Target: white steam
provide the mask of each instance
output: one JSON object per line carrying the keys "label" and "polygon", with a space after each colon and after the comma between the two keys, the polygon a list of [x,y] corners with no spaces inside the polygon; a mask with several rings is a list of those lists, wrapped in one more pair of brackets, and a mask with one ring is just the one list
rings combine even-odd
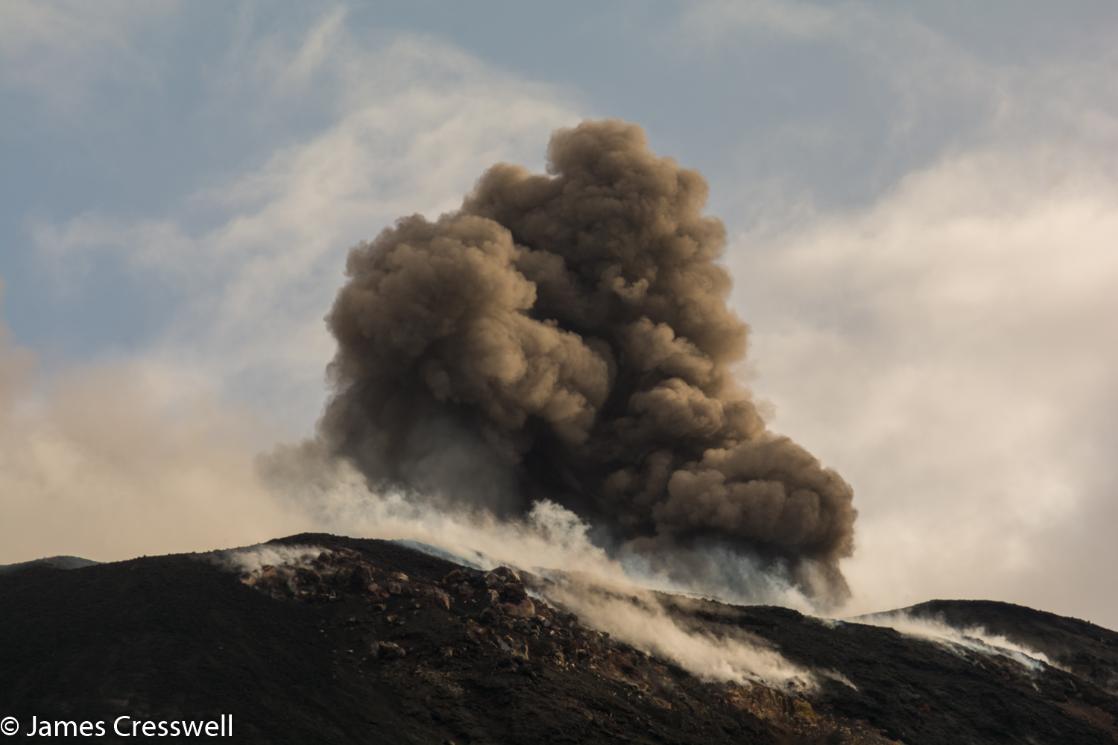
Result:
{"label": "white steam", "polygon": [[1060,667],[1043,653],[1012,641],[1002,635],[991,633],[981,626],[956,627],[948,624],[943,618],[919,618],[906,613],[883,613],[857,617],[856,622],[882,627],[891,628],[903,634],[931,641],[966,659],[972,654],[1007,658],[1034,672],[1041,672],[1045,666]]}
{"label": "white steam", "polygon": [[630,581],[620,584],[607,584],[597,577],[582,575],[567,575],[558,581],[547,584],[541,593],[546,600],[578,615],[584,622],[637,648],[673,662],[703,679],[736,683],[759,682],[791,689],[808,689],[814,687],[815,679],[810,672],[793,664],[761,640],[739,636],[717,636],[687,628],[685,624],[669,613],[654,593]]}
{"label": "white steam", "polygon": [[261,544],[247,547],[217,551],[207,555],[209,559],[226,569],[244,574],[252,574],[260,572],[265,566],[282,567],[307,567],[329,550],[315,546],[294,546],[278,544]]}
{"label": "white steam", "polygon": [[[550,578],[535,590],[550,603],[577,614],[582,622],[640,650],[673,662],[702,679],[740,683],[761,682],[775,686],[805,689],[815,684],[809,672],[790,663],[762,641],[744,636],[717,636],[689,629],[663,607],[653,590],[688,592],[637,562],[613,559],[589,538],[590,527],[570,511],[550,501],[537,501],[524,519],[501,520],[487,512],[432,505],[400,492],[377,493],[367,488],[364,477],[346,463],[323,457],[307,449],[285,448],[264,460],[269,482],[287,498],[312,510],[314,521],[327,531],[420,543],[484,569],[505,565]],[[753,587],[764,600],[788,599],[803,605],[802,597],[743,563],[737,574],[752,574],[754,581],[733,593],[741,601]]]}

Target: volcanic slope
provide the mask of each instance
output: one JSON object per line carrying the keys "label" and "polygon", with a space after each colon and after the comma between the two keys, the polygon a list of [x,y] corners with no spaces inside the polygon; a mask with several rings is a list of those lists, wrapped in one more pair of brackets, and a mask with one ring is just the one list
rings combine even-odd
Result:
{"label": "volcanic slope", "polygon": [[818,673],[816,689],[796,689],[707,681],[588,627],[578,617],[541,599],[547,582],[505,568],[478,571],[394,542],[304,534],[266,544],[264,550],[153,557],[67,569],[41,563],[0,574],[0,697],[6,715],[74,720],[110,719],[121,714],[151,719],[208,718],[233,713],[236,741],[258,743],[877,743],[1118,743],[1118,697],[1109,689],[1118,635],[1088,624],[1002,604],[940,601],[913,609],[970,627],[980,626],[1040,649],[1057,667],[854,622],[827,621],[772,607],[741,607],[674,596],[659,596],[666,611],[691,630],[714,636],[744,633],[769,643],[794,664]]}

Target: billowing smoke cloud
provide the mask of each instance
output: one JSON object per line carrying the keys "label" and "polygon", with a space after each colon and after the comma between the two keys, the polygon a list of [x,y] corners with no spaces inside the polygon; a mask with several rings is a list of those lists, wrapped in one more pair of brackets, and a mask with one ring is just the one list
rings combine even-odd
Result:
{"label": "billowing smoke cloud", "polygon": [[339,347],[330,369],[335,392],[319,425],[321,445],[355,463],[373,487],[395,487],[473,505],[503,516],[525,512],[536,500],[550,499],[574,510],[603,532],[599,541],[650,557],[680,557],[693,545],[713,546],[780,563],[815,591],[841,597],[846,589],[836,563],[852,550],[852,489],[791,439],[770,433],[731,368],[745,353],[747,326],[725,305],[731,278],[718,262],[725,241],[722,222],[702,213],[708,189],[701,175],[651,153],[639,126],[603,120],[553,134],[547,176],[502,163],[485,173],[459,210],[430,221],[418,215],[404,218],[349,255],[346,281],[327,319]]}

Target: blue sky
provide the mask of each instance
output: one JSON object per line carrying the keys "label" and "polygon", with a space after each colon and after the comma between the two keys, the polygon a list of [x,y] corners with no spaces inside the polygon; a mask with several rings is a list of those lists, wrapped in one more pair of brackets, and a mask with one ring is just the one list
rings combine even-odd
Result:
{"label": "blue sky", "polygon": [[[250,475],[225,457],[244,444],[247,452],[308,432],[324,398],[323,369],[332,349],[321,319],[341,281],[345,251],[404,213],[450,210],[488,163],[504,159],[540,168],[549,131],[588,117],[621,116],[645,127],[653,148],[705,173],[711,184],[710,210],[728,223],[735,306],[754,329],[750,359],[742,368],[778,428],[803,442],[852,481],[861,513],[858,553],[846,569],[867,608],[951,595],[1006,598],[1118,625],[1118,600],[1105,591],[1118,560],[1114,467],[1118,299],[1118,75],[1118,6],[1110,2],[894,2],[339,3],[31,2],[0,1],[0,303],[10,338],[2,349],[5,413],[0,504],[38,527],[3,536],[12,554],[143,551],[153,546],[58,529],[76,513],[99,530],[109,514],[144,528],[228,478],[251,492]],[[180,471],[202,439],[208,465],[202,484],[183,481],[154,499],[152,477],[114,470],[137,441]],[[183,532],[184,548],[238,537],[209,532],[204,510]],[[77,400],[113,431],[77,424],[60,402]],[[105,499],[76,497],[58,462]]]}

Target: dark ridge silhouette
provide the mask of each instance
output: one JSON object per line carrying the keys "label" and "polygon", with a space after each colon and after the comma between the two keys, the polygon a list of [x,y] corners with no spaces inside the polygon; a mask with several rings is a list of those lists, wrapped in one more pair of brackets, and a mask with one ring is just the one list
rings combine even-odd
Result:
{"label": "dark ridge silhouette", "polygon": [[[883,628],[852,622],[826,622],[777,607],[741,607],[666,595],[667,606],[682,622],[716,636],[732,630],[767,640],[794,662],[819,673],[821,686],[809,692],[701,681],[675,666],[587,628],[576,617],[535,597],[531,578],[502,570],[483,573],[393,542],[304,533],[269,545],[318,547],[304,565],[261,567],[243,574],[206,555],[161,556],[67,570],[44,566],[0,576],[0,696],[6,715],[74,719],[112,718],[121,714],[151,718],[204,718],[233,713],[237,743],[532,743],[883,743],[985,745],[1029,742],[1094,745],[1118,741],[1118,697],[1097,683],[1092,671],[1028,668],[1006,657],[967,654]],[[1069,660],[1113,648],[1114,633],[1076,621],[1003,604],[935,600],[929,608],[992,628],[1004,622],[1023,638],[1056,637]]]}
{"label": "dark ridge silhouette", "polygon": [[29,561],[0,566],[0,573],[15,572],[36,568],[75,569],[94,565],[98,562],[75,556],[52,556]]}

